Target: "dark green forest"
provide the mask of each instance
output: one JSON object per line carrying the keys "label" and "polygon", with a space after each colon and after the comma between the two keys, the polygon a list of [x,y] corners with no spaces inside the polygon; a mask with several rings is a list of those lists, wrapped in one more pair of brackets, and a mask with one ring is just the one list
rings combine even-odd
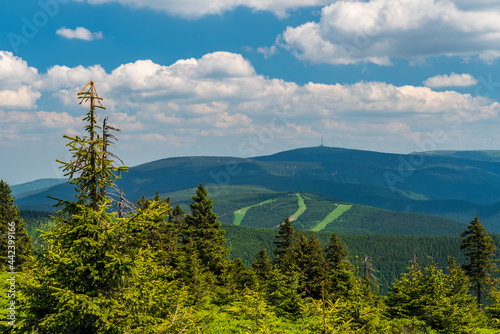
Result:
{"label": "dark green forest", "polygon": [[[387,234],[339,234],[326,231],[317,233],[297,228],[287,216],[282,217],[273,230],[222,224],[214,210],[215,204],[205,186],[201,183],[192,195],[189,207],[184,209],[169,197],[142,197],[134,203],[127,201],[116,182],[128,169],[110,150],[115,142],[105,121],[101,126],[97,123],[96,108],[104,108],[91,81],[77,96],[90,104],[90,110],[84,117],[86,136],[64,136],[72,158],[69,162],[58,161],[75,190],[73,200],[52,198],[58,208],[50,217],[41,212],[19,210],[9,185],[0,180],[0,244],[3,294],[0,303],[2,314],[1,329],[3,333],[359,333],[498,333],[500,329],[500,294],[496,260],[498,237],[490,235],[477,216],[455,236],[404,236]],[[269,199],[283,207],[282,215],[292,203],[281,196],[274,198]],[[392,224],[402,223],[395,214]],[[300,197],[290,193],[289,197],[300,201]],[[253,205],[246,212],[252,216]]]}

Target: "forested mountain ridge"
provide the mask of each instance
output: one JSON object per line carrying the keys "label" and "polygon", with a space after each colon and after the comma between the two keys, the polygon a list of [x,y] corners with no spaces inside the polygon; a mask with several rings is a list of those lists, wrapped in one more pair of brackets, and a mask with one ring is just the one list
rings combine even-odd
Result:
{"label": "forested mountain ridge", "polygon": [[[135,200],[141,196],[152,197],[156,192],[169,193],[196,187],[199,182],[209,185],[250,185],[261,186],[274,191],[293,191],[317,193],[350,203],[359,204],[400,212],[416,212],[434,215],[466,223],[473,216],[480,216],[490,231],[500,232],[500,164],[495,161],[496,151],[448,152],[433,152],[406,154],[394,154],[326,147],[312,147],[299,149],[248,159],[229,157],[183,157],[158,160],[130,168],[130,172],[117,182],[129,199]],[[23,209],[48,210],[54,203],[47,196],[70,199],[74,188],[67,184],[60,184],[33,194],[20,194],[19,205]]]}

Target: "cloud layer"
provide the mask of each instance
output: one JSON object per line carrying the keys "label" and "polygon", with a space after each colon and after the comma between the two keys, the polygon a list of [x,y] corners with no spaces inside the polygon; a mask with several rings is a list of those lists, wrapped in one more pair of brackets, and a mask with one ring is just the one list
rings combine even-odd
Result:
{"label": "cloud layer", "polygon": [[435,56],[454,56],[465,57],[476,56],[489,63],[500,56],[500,8],[492,7],[490,1],[485,0],[473,6],[462,0],[384,0],[350,1],[344,0],[335,2],[323,8],[319,22],[308,22],[296,27],[288,27],[279,38],[279,45],[293,53],[299,59],[314,63],[344,64],[373,63],[380,65],[391,65],[394,58],[402,58],[416,61]]}
{"label": "cloud layer", "polygon": [[[434,136],[435,129],[441,129],[449,139],[459,138],[479,124],[487,124],[496,119],[500,105],[493,101],[451,91],[438,92],[424,86],[397,86],[381,82],[360,82],[353,84],[327,84],[309,83],[302,85],[278,79],[270,79],[256,73],[251,63],[239,54],[224,52],[209,53],[198,59],[182,59],[168,66],[157,64],[147,59],[121,65],[109,73],[100,66],[78,67],[55,66],[42,73],[8,52],[0,52],[0,82],[9,82],[11,87],[3,86],[0,90],[0,109],[3,122],[0,128],[0,143],[8,144],[8,138],[22,138],[23,133],[30,132],[29,138],[42,138],[49,130],[60,129],[66,133],[78,133],[81,129],[80,119],[85,111],[79,105],[75,95],[88,81],[93,80],[113,123],[123,129],[122,140],[138,143],[167,142],[176,148],[219,146],[221,141],[232,148],[232,154],[247,155],[259,154],[265,144],[275,140],[285,140],[298,145],[323,133],[328,137],[359,144],[367,148],[378,142],[386,145],[390,142],[411,146]],[[429,78],[428,86],[457,85],[473,78],[466,75],[453,75]],[[54,109],[49,111],[37,110],[36,104],[39,99],[54,100]]]}
{"label": "cloud layer", "polygon": [[[123,5],[141,8],[150,8],[163,11],[169,14],[192,18],[200,17],[205,15],[218,14],[231,10],[239,6],[245,6],[255,10],[270,11],[281,17],[286,16],[289,10],[302,7],[313,6],[321,6],[331,3],[331,1],[325,0],[213,0],[209,1],[205,0],[185,0],[181,1],[161,0],[86,0],[91,4],[99,4],[113,2],[117,2]],[[73,0],[77,2],[82,0]]]}

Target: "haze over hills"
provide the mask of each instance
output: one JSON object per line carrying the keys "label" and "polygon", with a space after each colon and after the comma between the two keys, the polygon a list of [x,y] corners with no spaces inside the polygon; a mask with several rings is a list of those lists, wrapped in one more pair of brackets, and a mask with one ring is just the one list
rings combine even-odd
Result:
{"label": "haze over hills", "polygon": [[[318,194],[343,202],[363,205],[400,212],[412,212],[436,215],[465,223],[478,215],[491,232],[500,232],[500,151],[494,151],[432,151],[423,153],[395,154],[319,146],[321,147],[302,148],[254,158],[214,157],[184,157],[163,159],[132,167],[117,184],[133,202],[142,195],[153,196],[157,191],[167,194],[196,187],[200,183],[207,185],[259,186],[275,192],[306,192]],[[73,185],[59,184],[37,193],[26,196],[22,194],[17,202],[21,208],[45,209],[54,202],[45,196],[70,199],[74,192]]]}

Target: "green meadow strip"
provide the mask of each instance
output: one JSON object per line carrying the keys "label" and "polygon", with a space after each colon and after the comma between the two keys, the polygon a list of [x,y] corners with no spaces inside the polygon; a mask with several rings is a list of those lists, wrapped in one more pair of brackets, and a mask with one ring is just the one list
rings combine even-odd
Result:
{"label": "green meadow strip", "polygon": [[317,232],[323,230],[327,225],[335,220],[345,212],[349,210],[352,206],[353,205],[338,204],[336,208],[326,216],[324,220],[322,221],[311,230]]}
{"label": "green meadow strip", "polygon": [[270,199],[265,201],[264,201],[257,204],[246,207],[238,210],[234,212],[234,220],[233,224],[239,226],[241,223],[247,211],[251,208],[257,206],[259,206],[270,203],[276,200],[277,199]]}
{"label": "green meadow strip", "polygon": [[305,206],[304,198],[298,193],[296,194],[295,194],[298,198],[298,203],[299,207],[297,211],[293,214],[290,216],[290,220],[293,220],[291,221],[298,219],[298,217],[304,213],[307,208],[306,204]]}

